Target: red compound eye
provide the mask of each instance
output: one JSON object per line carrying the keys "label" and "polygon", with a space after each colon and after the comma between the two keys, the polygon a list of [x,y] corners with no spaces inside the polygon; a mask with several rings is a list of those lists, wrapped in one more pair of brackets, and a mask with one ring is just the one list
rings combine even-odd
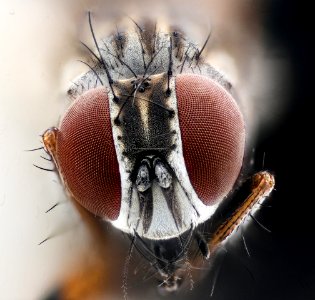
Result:
{"label": "red compound eye", "polygon": [[114,146],[110,121],[108,97],[106,90],[103,88],[96,88],[85,93],[78,98],[69,109],[61,122],[59,130],[56,139],[56,149],[55,158],[58,164],[59,170],[68,188],[78,202],[89,211],[99,216],[113,220],[117,219],[120,210],[121,192],[119,169]]}
{"label": "red compound eye", "polygon": [[242,164],[244,152],[245,138],[245,131],[243,118],[237,104],[230,94],[226,91],[219,84],[208,78],[203,76],[188,74],[184,74],[176,77],[176,95],[178,104],[180,128],[182,138],[184,158],[190,180],[199,198],[207,205],[212,205],[223,199],[229,192],[232,188],[239,174]]}

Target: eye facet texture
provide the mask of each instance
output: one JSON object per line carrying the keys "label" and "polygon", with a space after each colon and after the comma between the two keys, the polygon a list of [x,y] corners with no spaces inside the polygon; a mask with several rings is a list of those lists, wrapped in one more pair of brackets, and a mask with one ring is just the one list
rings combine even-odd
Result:
{"label": "eye facet texture", "polygon": [[96,88],[86,92],[78,98],[74,102],[65,115],[60,124],[56,145],[56,158],[59,170],[69,190],[81,205],[94,214],[112,220],[117,219],[120,210],[121,192],[120,177],[118,164],[114,145],[110,120],[108,98],[107,91],[103,88]]}
{"label": "eye facet texture", "polygon": [[179,119],[185,163],[190,180],[199,198],[207,205],[212,205],[223,199],[231,190],[239,174],[242,164],[244,152],[245,138],[245,128],[243,118],[236,102],[230,94],[222,87],[217,83],[207,77],[193,74],[183,74],[176,77],[176,93],[179,115]]}

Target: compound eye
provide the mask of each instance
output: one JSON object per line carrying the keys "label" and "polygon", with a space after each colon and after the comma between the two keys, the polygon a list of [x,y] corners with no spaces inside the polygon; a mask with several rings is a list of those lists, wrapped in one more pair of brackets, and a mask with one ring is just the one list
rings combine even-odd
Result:
{"label": "compound eye", "polygon": [[109,111],[108,95],[104,88],[97,88],[88,91],[77,98],[67,111],[55,135],[55,152],[53,155],[57,165],[60,174],[66,186],[74,198],[78,202],[89,211],[94,214],[112,220],[117,219],[119,214],[121,202],[121,190],[119,169],[113,139]]}
{"label": "compound eye", "polygon": [[232,189],[238,177],[242,164],[244,154],[245,140],[245,127],[242,115],[236,102],[232,96],[222,87],[210,78],[204,76],[189,74],[183,74],[176,77],[176,93],[181,134],[183,146],[183,153],[186,166],[191,183],[198,196],[205,205],[212,205],[222,200]]}

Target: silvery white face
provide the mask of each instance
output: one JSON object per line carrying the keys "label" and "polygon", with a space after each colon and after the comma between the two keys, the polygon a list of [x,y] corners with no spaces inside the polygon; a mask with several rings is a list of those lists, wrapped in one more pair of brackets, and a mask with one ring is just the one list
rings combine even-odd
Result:
{"label": "silvery white face", "polygon": [[89,65],[91,70],[76,80],[68,93],[75,100],[61,121],[59,129],[55,129],[56,143],[54,158],[63,181],[74,198],[89,211],[108,220],[122,231],[152,240],[162,240],[176,237],[210,218],[217,206],[231,191],[241,169],[245,142],[245,128],[242,115],[230,91],[231,87],[221,74],[202,60],[201,51],[180,32],[171,30],[167,33],[160,32],[157,27],[147,23],[143,28],[137,25],[136,30],[126,33],[120,32],[106,39],[97,41],[91,28],[96,48],[95,52],[85,45],[94,60],[93,66]]}

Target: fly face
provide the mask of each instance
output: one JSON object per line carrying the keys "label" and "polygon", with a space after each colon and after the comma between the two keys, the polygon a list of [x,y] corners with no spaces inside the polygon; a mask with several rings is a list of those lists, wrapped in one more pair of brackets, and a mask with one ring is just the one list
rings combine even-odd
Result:
{"label": "fly face", "polygon": [[[209,218],[213,213],[217,202],[229,192],[239,172],[244,148],[244,126],[235,102],[219,85],[205,77],[191,74],[179,75],[169,78],[166,63],[164,73],[147,75],[143,65],[139,81],[135,84],[135,79],[119,80],[113,86],[114,93],[119,100],[109,100],[112,130],[120,173],[126,180],[122,181],[122,197],[120,213],[117,219],[112,223],[117,227],[129,233],[137,232],[140,237],[160,240],[175,237]],[[237,135],[236,139],[227,145],[221,138],[217,139],[219,149],[227,147],[230,158],[219,158],[218,163],[227,161],[226,170],[232,168],[232,179],[227,179],[228,183],[224,186],[225,182],[220,182],[218,187],[213,187],[209,191],[202,189],[201,193],[210,193],[205,197],[199,197],[190,179],[186,166],[186,161],[192,165],[193,170],[204,164],[209,164],[209,169],[204,174],[206,182],[212,176],[217,176],[216,180],[223,180],[218,177],[220,171],[215,164],[208,160],[209,140],[220,135],[214,126],[224,118],[233,119],[232,124],[223,125],[220,129],[227,132],[230,136]],[[226,103],[222,104],[232,109],[222,117],[219,101],[213,98],[212,88],[218,93],[226,95]],[[157,46],[156,52],[165,50],[163,61],[169,59],[169,54],[171,47],[168,35],[166,39]],[[207,134],[199,134],[200,141],[199,145],[192,139],[207,126],[212,127],[212,136],[207,137]],[[208,106],[208,115],[201,117],[197,107]],[[181,132],[181,126],[195,128],[184,136]],[[185,113],[180,112],[190,106],[190,102],[194,103],[196,107]],[[200,92],[193,89],[193,83],[205,91]],[[183,142],[189,156],[185,159],[183,151]],[[199,157],[191,155],[199,147],[200,151]],[[236,167],[231,165],[232,158],[238,160]],[[150,57],[145,57],[143,61],[151,62]],[[204,99],[197,97],[204,92]],[[233,154],[230,149],[234,151],[234,147],[238,148]],[[158,57],[152,59],[152,65]],[[202,184],[198,178],[196,184]],[[162,72],[156,65],[157,72]],[[216,193],[221,193],[218,198]]]}
{"label": "fly face", "polygon": [[[117,228],[133,236],[133,244],[137,240],[148,258],[153,261],[162,278],[165,289],[171,291],[177,288],[181,271],[178,262],[186,256],[193,237],[197,238],[199,247],[205,258],[209,257],[209,244],[196,233],[197,226],[213,217],[219,204],[229,195],[240,173],[245,149],[245,127],[243,117],[237,103],[231,94],[230,85],[221,74],[203,61],[200,49],[178,31],[159,32],[154,25],[142,28],[137,25],[137,32],[119,33],[98,43],[90,26],[97,52],[88,48],[95,62],[90,71],[77,80],[68,92],[75,99],[57,128],[48,129],[43,136],[45,148],[53,157],[61,178],[73,198],[90,212],[113,224]],[[227,225],[225,219],[218,228],[216,246],[227,237],[222,232],[229,226],[229,235],[237,227],[245,213],[240,215]],[[259,194],[255,200],[265,197],[271,190],[266,194]]]}

